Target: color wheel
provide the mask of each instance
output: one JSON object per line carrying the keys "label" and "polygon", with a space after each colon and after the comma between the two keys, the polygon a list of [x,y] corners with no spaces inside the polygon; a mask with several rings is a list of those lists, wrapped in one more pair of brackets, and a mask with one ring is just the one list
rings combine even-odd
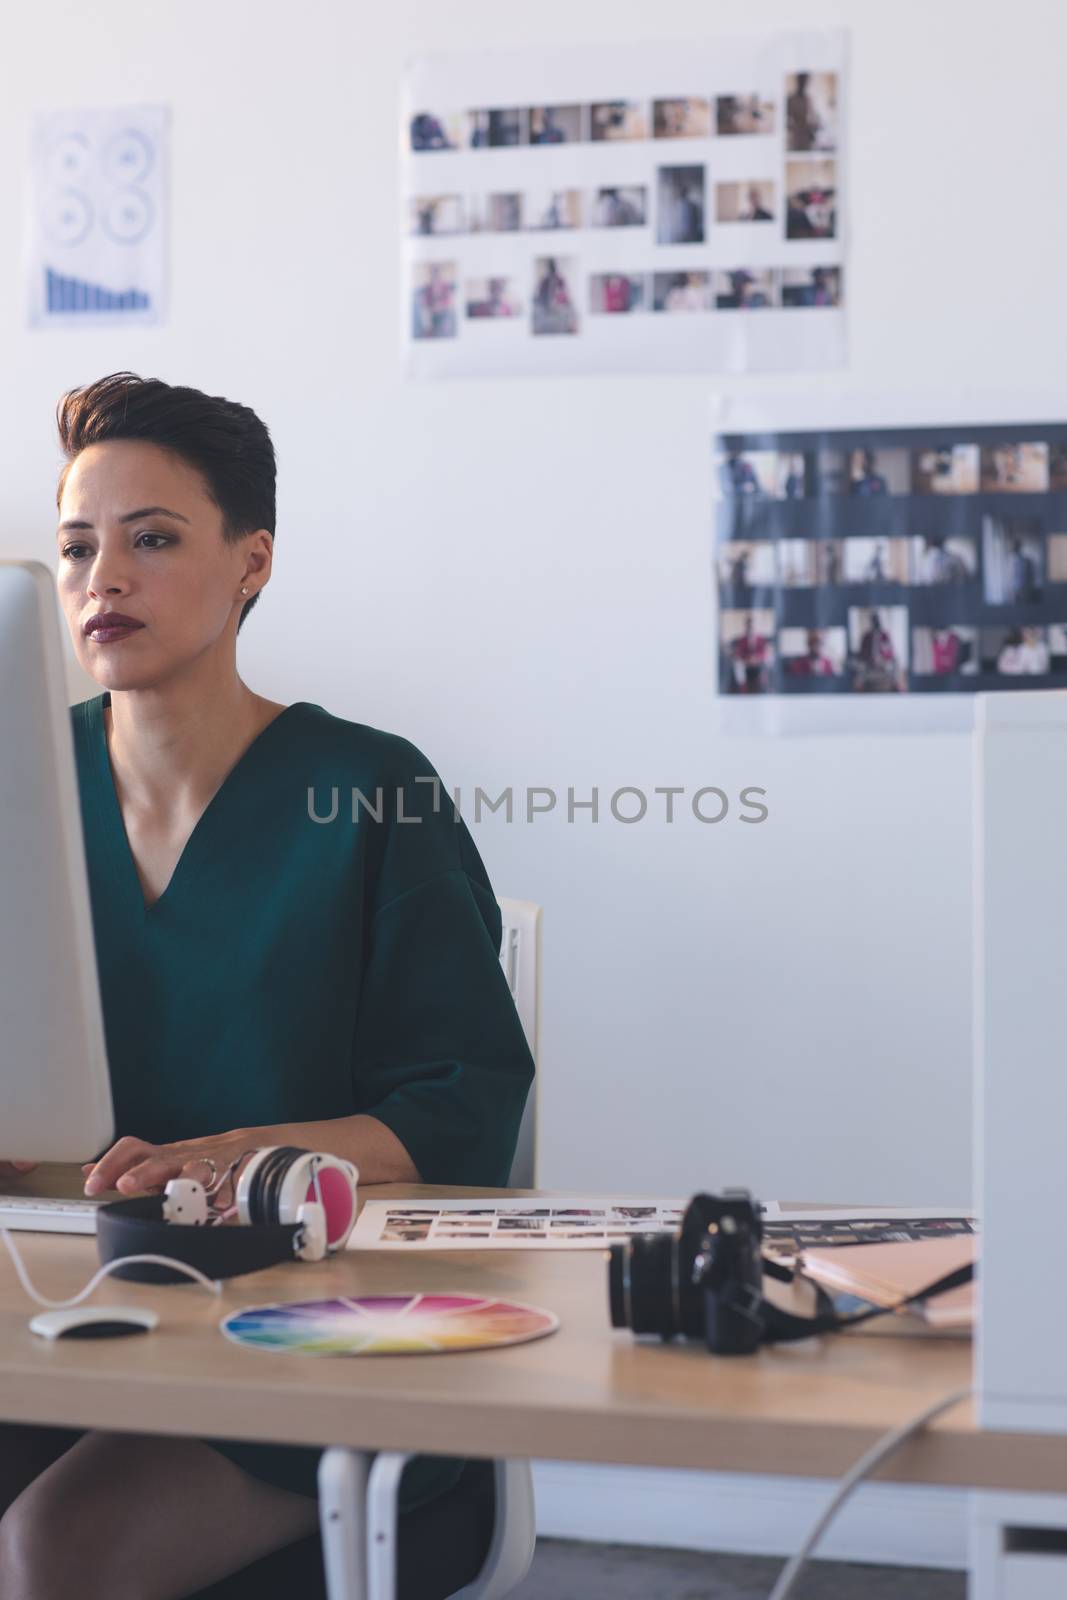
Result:
{"label": "color wheel", "polygon": [[328,1355],[413,1354],[457,1352],[514,1345],[551,1334],[559,1328],[559,1318],[553,1313],[519,1303],[489,1298],[442,1294],[399,1293],[383,1295],[271,1304],[246,1308],[221,1320],[220,1330],[235,1343],[276,1351]]}

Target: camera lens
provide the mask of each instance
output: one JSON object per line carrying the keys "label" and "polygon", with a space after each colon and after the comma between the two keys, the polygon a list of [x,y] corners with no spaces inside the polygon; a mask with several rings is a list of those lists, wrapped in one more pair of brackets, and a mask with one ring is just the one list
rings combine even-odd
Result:
{"label": "camera lens", "polygon": [[[703,1329],[701,1296],[690,1282],[691,1261],[677,1233],[636,1234],[623,1243],[611,1246],[609,1268],[609,1300],[612,1326],[631,1328],[635,1334],[655,1334],[669,1340],[681,1332],[693,1338],[702,1334]],[[682,1256],[689,1270],[682,1270]]]}
{"label": "camera lens", "polygon": [[610,1246],[608,1276],[610,1317],[612,1326],[616,1328],[629,1328],[628,1295],[625,1276],[629,1270],[625,1258],[628,1248],[628,1244],[614,1244]]}

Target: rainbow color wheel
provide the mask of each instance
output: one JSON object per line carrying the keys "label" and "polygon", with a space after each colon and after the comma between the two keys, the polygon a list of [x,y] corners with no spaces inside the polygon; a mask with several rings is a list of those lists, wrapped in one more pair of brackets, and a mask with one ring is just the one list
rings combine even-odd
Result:
{"label": "rainbow color wheel", "polygon": [[219,1325],[224,1335],[236,1343],[268,1350],[320,1355],[351,1355],[448,1353],[514,1345],[554,1333],[560,1325],[556,1314],[515,1302],[459,1295],[402,1293],[252,1306],[227,1316]]}

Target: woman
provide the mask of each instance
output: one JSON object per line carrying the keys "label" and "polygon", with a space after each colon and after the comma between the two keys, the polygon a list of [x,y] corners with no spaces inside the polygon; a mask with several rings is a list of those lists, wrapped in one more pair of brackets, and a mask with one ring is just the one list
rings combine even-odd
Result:
{"label": "woman", "polygon": [[904,689],[903,677],[891,635],[884,627],[879,612],[872,610],[868,627],[861,637],[854,664],[855,674],[853,689],[860,692],[898,692]]}
{"label": "woman", "polygon": [[1021,628],[1008,629],[997,658],[996,668],[999,673],[1014,676],[1042,674],[1049,670],[1050,654],[1041,630],[1033,627]]}
{"label": "woman", "polygon": [[[71,712],[118,1140],[86,1166],[86,1193],[154,1194],[178,1174],[209,1181],[251,1146],[286,1144],[332,1152],[356,1163],[361,1180],[506,1184],[533,1065],[499,962],[500,914],[477,849],[426,759],[408,742],[302,701],[288,706],[253,692],[236,673],[236,635],[271,576],[275,509],[275,458],[267,429],[248,407],[122,372],[65,396],[57,417],[67,463],[59,483],[58,588],[78,660],[104,691]],[[8,1427],[0,1430],[0,1594],[168,1600],[197,1590],[317,1529],[316,1449]],[[405,1472],[401,1508],[423,1504],[455,1485],[463,1463],[419,1458]]]}

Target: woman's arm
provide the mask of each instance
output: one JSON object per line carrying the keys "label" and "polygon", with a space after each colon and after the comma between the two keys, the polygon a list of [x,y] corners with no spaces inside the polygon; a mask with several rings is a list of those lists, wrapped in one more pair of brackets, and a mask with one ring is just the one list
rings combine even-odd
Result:
{"label": "woman's arm", "polygon": [[208,1176],[206,1160],[213,1162],[219,1178],[238,1157],[258,1147],[285,1145],[332,1154],[349,1160],[358,1168],[360,1184],[395,1182],[418,1183],[421,1176],[400,1139],[386,1125],[370,1114],[355,1114],[341,1118],[261,1126],[157,1146],[131,1137],[121,1139],[95,1163],[85,1163],[85,1193],[91,1195],[115,1189],[127,1196],[161,1192],[170,1179],[185,1175],[203,1182]]}
{"label": "woman's arm", "polygon": [[335,1155],[349,1160],[358,1168],[360,1184],[395,1183],[420,1183],[420,1174],[402,1142],[393,1131],[377,1118],[368,1114],[356,1114],[346,1117],[316,1121],[274,1125],[244,1131],[249,1136],[249,1146],[288,1145]]}

